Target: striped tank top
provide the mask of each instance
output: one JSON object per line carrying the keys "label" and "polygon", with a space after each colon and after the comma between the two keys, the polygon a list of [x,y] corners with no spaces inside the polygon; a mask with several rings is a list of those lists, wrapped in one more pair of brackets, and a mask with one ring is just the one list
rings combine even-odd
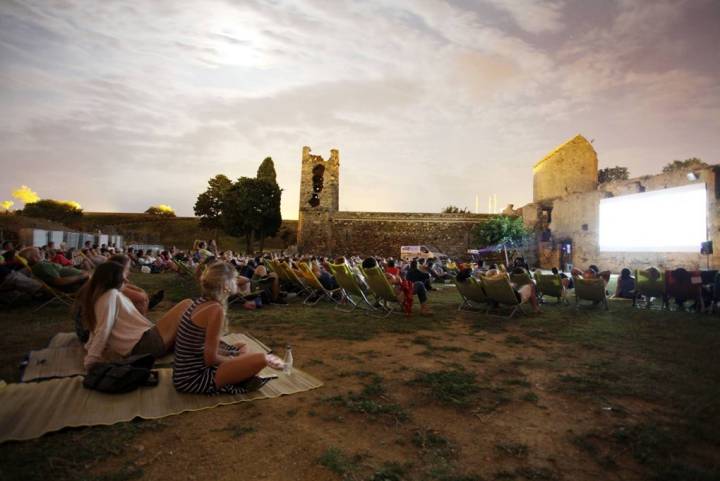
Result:
{"label": "striped tank top", "polygon": [[[175,345],[175,358],[173,370],[173,384],[177,391],[189,393],[220,394],[218,393],[236,394],[248,392],[247,381],[240,384],[225,385],[219,388],[215,384],[215,374],[218,366],[206,366],[204,356],[206,330],[192,322],[192,314],[198,306],[208,301],[201,297],[193,302],[183,314],[178,327]],[[232,355],[238,352],[236,348],[221,341],[220,350],[224,355]]]}

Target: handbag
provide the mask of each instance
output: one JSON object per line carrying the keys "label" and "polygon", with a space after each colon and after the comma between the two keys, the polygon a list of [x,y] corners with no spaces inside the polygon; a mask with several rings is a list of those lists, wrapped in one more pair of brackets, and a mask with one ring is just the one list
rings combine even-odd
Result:
{"label": "handbag", "polygon": [[155,359],[150,353],[141,355],[131,356],[119,362],[97,363],[90,367],[83,382],[85,388],[111,394],[115,394],[131,392],[141,386],[155,386],[158,382],[157,371],[152,371]]}

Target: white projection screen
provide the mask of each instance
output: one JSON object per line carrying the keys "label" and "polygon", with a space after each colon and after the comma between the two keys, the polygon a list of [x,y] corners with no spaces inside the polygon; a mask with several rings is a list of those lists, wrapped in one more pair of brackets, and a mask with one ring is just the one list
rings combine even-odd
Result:
{"label": "white projection screen", "polygon": [[602,199],[599,208],[599,251],[614,252],[692,252],[699,253],[701,242],[707,240],[706,212],[707,205],[705,184],[693,184],[685,186]]}

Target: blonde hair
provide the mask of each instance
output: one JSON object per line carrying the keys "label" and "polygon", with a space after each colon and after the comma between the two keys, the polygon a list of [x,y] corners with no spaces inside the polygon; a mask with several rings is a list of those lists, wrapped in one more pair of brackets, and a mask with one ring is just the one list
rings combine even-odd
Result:
{"label": "blonde hair", "polygon": [[[222,306],[224,311],[227,312],[227,300],[237,282],[237,271],[232,265],[221,261],[216,261],[207,266],[200,277],[201,294],[204,298],[218,301]],[[227,317],[224,315],[222,333],[228,332]]]}

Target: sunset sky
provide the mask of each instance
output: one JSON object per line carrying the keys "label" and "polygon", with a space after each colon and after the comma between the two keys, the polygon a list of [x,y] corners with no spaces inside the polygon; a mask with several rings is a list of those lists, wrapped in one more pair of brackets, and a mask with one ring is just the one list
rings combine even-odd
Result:
{"label": "sunset sky", "polygon": [[0,202],[23,184],[43,197],[78,201],[86,211],[139,212],[154,204],[169,204],[181,215],[192,215],[193,202],[213,175],[253,176],[263,157],[273,156],[283,190],[283,217],[297,218],[302,145],[327,158],[332,147],[341,151],[341,210],[437,212],[449,203],[474,210],[476,193],[485,212],[489,194],[497,194],[499,207],[532,201],[532,165],[559,144],[579,133],[592,140],[602,166],[628,166],[632,176],[656,173],[669,161],[696,156],[712,164],[720,161],[720,0],[606,0],[290,1],[188,1],[1,0],[0,9]]}

